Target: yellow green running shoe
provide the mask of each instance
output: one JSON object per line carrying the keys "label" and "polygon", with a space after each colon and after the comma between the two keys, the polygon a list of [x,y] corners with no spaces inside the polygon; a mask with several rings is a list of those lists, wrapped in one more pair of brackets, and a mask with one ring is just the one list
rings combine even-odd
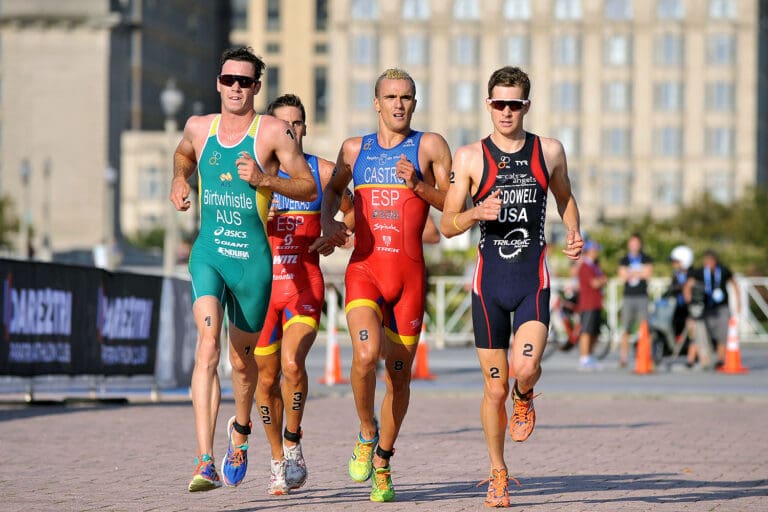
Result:
{"label": "yellow green running shoe", "polygon": [[192,478],[187,489],[191,492],[208,491],[221,487],[221,481],[214,464],[213,460],[209,454],[203,454],[195,460],[196,467]]}
{"label": "yellow green running shoe", "polygon": [[361,434],[359,434],[356,446],[350,459],[348,464],[350,477],[357,482],[364,482],[370,478],[373,470],[372,460],[373,458],[373,451],[378,442],[378,435],[372,440],[367,440],[363,439]]}
{"label": "yellow green running shoe", "polygon": [[394,500],[395,494],[391,478],[391,471],[390,466],[385,466],[387,467],[374,469],[372,477],[372,488],[370,496],[370,500],[374,502],[389,502]]}

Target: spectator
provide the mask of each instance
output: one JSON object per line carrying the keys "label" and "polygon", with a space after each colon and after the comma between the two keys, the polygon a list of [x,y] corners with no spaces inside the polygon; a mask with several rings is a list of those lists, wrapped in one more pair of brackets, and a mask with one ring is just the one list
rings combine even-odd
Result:
{"label": "spectator", "polygon": [[642,322],[647,320],[648,310],[648,279],[652,276],[653,268],[653,259],[642,251],[642,240],[639,234],[635,233],[629,237],[627,244],[628,253],[620,260],[618,272],[620,278],[624,284],[624,293],[622,307],[621,324],[623,332],[620,349],[620,366],[625,367],[627,363],[630,332],[636,332]]}
{"label": "spectator", "polygon": [[728,283],[733,287],[734,295],[735,314],[738,315],[741,309],[739,291],[737,284],[730,269],[720,263],[716,251],[709,249],[703,254],[702,269],[692,269],[687,280],[684,291],[687,301],[691,302],[696,284],[703,284],[704,299],[703,318],[703,323],[710,341],[717,354],[716,368],[722,367],[724,361],[729,320],[731,315],[729,304]]}
{"label": "spectator", "polygon": [[581,331],[579,339],[580,358],[579,369],[587,372],[599,368],[592,355],[592,350],[599,335],[603,305],[603,289],[607,282],[607,277],[601,269],[598,262],[600,247],[597,242],[590,240],[585,245],[581,263],[578,268],[578,280],[579,284],[578,307],[581,317]]}
{"label": "spectator", "polygon": [[[671,251],[670,258],[672,266],[672,274],[670,284],[664,296],[675,300],[675,308],[672,319],[672,326],[673,332],[676,337],[681,336],[690,322],[688,305],[683,292],[694,257],[693,252],[688,246],[681,245],[676,247]],[[687,360],[686,365],[690,368],[695,364],[697,357],[697,353],[696,346],[693,342],[689,342],[687,352]],[[693,326],[689,326],[688,333],[693,332]]]}

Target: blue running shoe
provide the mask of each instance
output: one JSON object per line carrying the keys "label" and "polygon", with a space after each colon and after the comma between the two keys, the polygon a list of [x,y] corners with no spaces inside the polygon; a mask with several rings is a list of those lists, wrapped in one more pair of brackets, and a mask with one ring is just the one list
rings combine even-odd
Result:
{"label": "blue running shoe", "polygon": [[247,442],[238,446],[234,446],[232,440],[232,433],[234,429],[235,415],[228,421],[228,450],[222,462],[222,475],[225,485],[230,486],[238,486],[243,480],[247,471],[247,456],[248,444]]}
{"label": "blue running shoe", "polygon": [[202,454],[199,458],[195,458],[196,468],[188,487],[189,492],[208,491],[221,487],[221,481],[215,467],[214,463],[209,454]]}

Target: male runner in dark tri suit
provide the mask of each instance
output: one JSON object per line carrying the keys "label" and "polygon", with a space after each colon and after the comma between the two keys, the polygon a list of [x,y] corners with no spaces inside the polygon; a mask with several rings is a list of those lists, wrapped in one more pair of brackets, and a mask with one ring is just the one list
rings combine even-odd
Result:
{"label": "male runner in dark tri suit", "polygon": [[[510,429],[512,439],[519,442],[526,440],[534,428],[533,387],[541,374],[540,361],[545,346],[549,320],[550,279],[546,258],[547,248],[544,233],[547,191],[551,189],[567,231],[565,254],[574,261],[579,257],[583,243],[579,231],[579,212],[569,183],[565,154],[560,142],[525,132],[522,122],[530,107],[528,76],[518,68],[504,67],[492,73],[488,85],[487,107],[495,130],[489,137],[461,148],[455,154],[451,185],[447,194],[440,227],[446,237],[456,236],[479,223],[481,232],[477,263],[473,279],[473,321],[477,351],[485,382],[481,417],[491,464],[486,506],[509,507],[507,467],[504,460],[504,426],[507,420],[506,400],[509,395],[509,361],[510,335],[514,335],[511,360],[516,378],[512,393],[513,407]],[[463,212],[468,193],[472,198],[474,206]],[[509,318],[514,312],[514,324]]]}

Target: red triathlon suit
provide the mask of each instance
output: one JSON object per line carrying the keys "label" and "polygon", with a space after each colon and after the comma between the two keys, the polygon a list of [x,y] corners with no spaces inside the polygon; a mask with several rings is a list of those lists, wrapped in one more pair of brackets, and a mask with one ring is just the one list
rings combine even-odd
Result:
{"label": "red triathlon suit", "polygon": [[[269,355],[279,350],[284,330],[294,323],[302,323],[318,329],[324,296],[324,281],[319,264],[319,255],[317,251],[309,252],[309,246],[321,235],[320,210],[322,199],[318,160],[316,156],[305,154],[305,158],[309,166],[317,188],[317,198],[311,202],[293,200],[279,194],[274,194],[273,202],[277,210],[266,226],[272,252],[273,270],[272,291],[263,329],[255,350],[255,355]],[[286,173],[280,171],[278,176],[289,177]]]}
{"label": "red triathlon suit", "polygon": [[[473,280],[472,313],[476,347],[481,348],[509,348],[511,335],[525,322],[537,321],[549,326],[550,281],[546,258],[546,244],[544,230],[549,176],[541,148],[540,137],[527,132],[525,142],[521,150],[515,153],[504,153],[488,137],[481,141],[484,165],[482,178],[477,191],[472,197],[474,204],[480,203],[495,190],[499,189],[502,206],[497,220],[480,222],[481,235],[479,243],[478,259]],[[510,312],[514,312],[514,324],[510,319]]]}
{"label": "red triathlon suit", "polygon": [[387,149],[380,147],[376,133],[362,137],[361,149],[353,168],[355,227],[355,247],[345,274],[347,312],[360,305],[374,308],[382,321],[387,338],[398,344],[411,345],[418,343],[425,307],[426,273],[421,240],[430,205],[418,196],[397,176],[395,166],[403,153],[414,166],[418,177],[422,179],[418,156],[422,132],[413,131],[397,146]]}

